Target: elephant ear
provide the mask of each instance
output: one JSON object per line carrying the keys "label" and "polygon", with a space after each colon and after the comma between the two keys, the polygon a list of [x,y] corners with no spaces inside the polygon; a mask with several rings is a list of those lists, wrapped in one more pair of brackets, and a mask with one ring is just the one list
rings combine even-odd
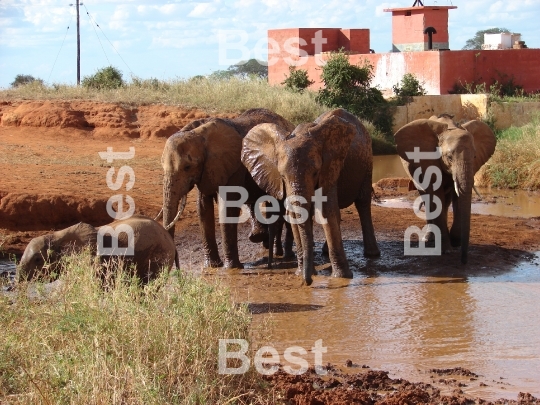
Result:
{"label": "elephant ear", "polygon": [[[427,166],[437,165],[440,168],[440,164],[438,160],[434,163],[432,159],[423,159],[416,162],[411,157],[407,156],[407,152],[414,152],[416,146],[420,152],[434,152],[439,144],[439,136],[448,129],[448,124],[430,119],[420,119],[411,122],[405,125],[394,134],[398,153],[404,164],[405,168],[408,172],[410,177],[413,178],[414,173],[418,167],[422,167],[422,173],[426,173]],[[416,188],[419,185],[415,184]]]}
{"label": "elephant ear", "polygon": [[202,137],[205,141],[206,156],[202,176],[197,188],[204,194],[209,195],[218,191],[219,187],[227,185],[230,177],[242,167],[240,159],[242,144],[242,139],[236,130],[224,121],[220,119],[213,119],[191,131],[194,134]]}
{"label": "elephant ear", "polygon": [[319,178],[320,185],[324,189],[328,189],[336,184],[342,169],[351,144],[356,134],[357,130],[355,125],[346,120],[334,115],[328,115],[323,118],[316,121],[317,124],[309,129],[309,134],[317,139],[322,140],[322,165]]}
{"label": "elephant ear", "polygon": [[273,197],[279,200],[283,199],[284,195],[284,189],[282,177],[278,169],[278,163],[277,148],[280,143],[284,141],[289,134],[290,125],[285,127],[277,124],[264,123],[256,126],[251,129],[243,140],[242,161],[259,187]]}
{"label": "elephant ear", "polygon": [[495,135],[489,126],[482,121],[472,120],[462,125],[462,127],[468,131],[473,136],[476,153],[475,152],[474,172],[476,173],[487,161],[494,153],[496,145],[496,139]]}
{"label": "elephant ear", "polygon": [[53,233],[50,239],[50,247],[57,253],[66,248],[81,247],[88,245],[95,246],[97,242],[97,230],[92,225],[80,222],[80,223]]}

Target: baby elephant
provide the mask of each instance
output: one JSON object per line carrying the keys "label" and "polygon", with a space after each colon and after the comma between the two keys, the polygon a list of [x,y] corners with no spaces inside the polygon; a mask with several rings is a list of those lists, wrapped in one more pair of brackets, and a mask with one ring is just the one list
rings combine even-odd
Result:
{"label": "baby elephant", "polygon": [[[21,281],[33,279],[38,271],[45,269],[43,265],[54,266],[66,252],[81,250],[85,246],[90,246],[92,253],[101,255],[105,259],[117,256],[121,257],[129,264],[136,264],[136,275],[145,283],[156,277],[163,267],[171,268],[174,262],[178,265],[177,251],[173,240],[169,233],[158,223],[152,219],[139,215],[135,215],[127,219],[119,220],[96,229],[91,225],[82,222],[68,228],[32,239],[26,248],[17,269],[17,280]],[[111,243],[116,241],[111,234],[115,232],[117,236],[117,245]],[[125,247],[132,247],[134,251],[130,252]]]}

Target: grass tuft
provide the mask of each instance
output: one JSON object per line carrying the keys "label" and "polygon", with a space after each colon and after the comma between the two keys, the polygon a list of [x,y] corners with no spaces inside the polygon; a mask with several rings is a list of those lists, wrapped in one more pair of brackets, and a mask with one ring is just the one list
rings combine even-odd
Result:
{"label": "grass tuft", "polygon": [[235,305],[224,287],[181,272],[174,275],[164,274],[144,288],[137,287],[139,282],[120,272],[104,289],[101,279],[95,277],[97,269],[88,252],[65,258],[58,288],[46,298],[35,299],[46,288],[20,284],[12,304],[4,295],[0,298],[0,403],[23,404],[166,404],[194,404],[233,403],[263,403],[272,399],[261,399],[268,393],[253,371],[240,375],[218,375],[218,338],[237,338],[250,340],[250,315],[246,307]]}
{"label": "grass tuft", "polygon": [[481,185],[490,185],[494,187],[515,189],[516,188],[532,190],[536,190],[540,189],[540,116],[536,116],[532,122],[522,127],[512,127],[497,133],[497,144],[495,152],[491,159],[484,165],[476,176],[480,181]]}

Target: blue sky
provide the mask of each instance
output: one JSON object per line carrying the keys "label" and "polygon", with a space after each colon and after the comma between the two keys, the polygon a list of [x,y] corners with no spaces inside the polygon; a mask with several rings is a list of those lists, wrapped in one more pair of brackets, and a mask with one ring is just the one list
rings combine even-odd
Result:
{"label": "blue sky", "polygon": [[[133,75],[143,78],[155,77],[161,79],[187,78],[199,74],[205,75],[219,69],[226,69],[229,64],[220,63],[218,45],[224,31],[243,30],[246,34],[245,52],[229,50],[225,53],[228,60],[235,60],[244,56],[261,57],[255,52],[256,44],[265,49],[266,30],[274,28],[308,27],[370,28],[371,48],[379,52],[391,50],[391,15],[382,11],[386,8],[411,6],[414,0],[401,0],[386,2],[371,0],[219,0],[195,1],[85,0],[81,10],[81,77],[87,76],[110,64],[120,69],[127,80]],[[17,74],[29,74],[51,83],[75,84],[76,80],[76,42],[75,7],[69,7],[70,0],[0,0],[0,88],[7,88]],[[537,25],[540,14],[540,0],[500,1],[476,0],[424,0],[424,5],[456,5],[458,9],[449,11],[450,49],[460,49],[478,30],[495,27],[504,27],[521,34],[529,47],[540,48],[540,30]],[[87,10],[100,27],[91,25]],[[230,36],[227,43],[239,38]]]}

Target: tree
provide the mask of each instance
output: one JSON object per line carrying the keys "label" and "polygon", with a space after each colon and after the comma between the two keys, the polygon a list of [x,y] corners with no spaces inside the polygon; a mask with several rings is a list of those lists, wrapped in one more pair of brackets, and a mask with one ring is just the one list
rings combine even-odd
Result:
{"label": "tree", "polygon": [[234,65],[229,66],[226,70],[219,70],[212,73],[209,77],[220,79],[225,79],[233,77],[244,78],[254,77],[262,79],[268,79],[268,67],[266,62],[255,59],[251,59],[247,61],[241,61]]}
{"label": "tree", "polygon": [[38,78],[35,78],[31,75],[27,75],[20,74],[16,75],[15,80],[10,84],[12,87],[16,87],[34,82],[38,82],[39,84],[43,84],[43,80]]}
{"label": "tree", "polygon": [[289,75],[281,84],[285,85],[289,89],[296,92],[302,92],[308,87],[314,83],[314,81],[310,80],[307,70],[299,69],[297,71],[296,67],[291,65],[289,68]]}
{"label": "tree", "polygon": [[340,50],[331,54],[327,62],[322,68],[321,79],[326,87],[318,91],[316,99],[318,103],[331,108],[341,107],[361,118],[372,122],[384,134],[392,133],[393,116],[390,110],[390,106],[379,89],[370,86],[373,76],[373,66],[366,61],[363,66],[351,65],[348,56],[344,51]]}
{"label": "tree", "polygon": [[393,85],[393,91],[396,96],[396,100],[399,105],[404,105],[410,101],[412,97],[425,95],[426,91],[415,75],[410,73],[406,73],[403,77],[400,84]]}
{"label": "tree", "polygon": [[466,45],[461,49],[465,50],[480,50],[482,45],[484,44],[484,34],[490,34],[510,32],[510,30],[503,28],[489,28],[491,29],[482,30],[478,31],[473,38],[471,38],[466,41]]}
{"label": "tree", "polygon": [[112,66],[109,66],[98,70],[95,74],[91,76],[87,76],[83,78],[82,83],[83,87],[99,89],[113,89],[121,87],[124,85],[122,74],[118,69]]}

